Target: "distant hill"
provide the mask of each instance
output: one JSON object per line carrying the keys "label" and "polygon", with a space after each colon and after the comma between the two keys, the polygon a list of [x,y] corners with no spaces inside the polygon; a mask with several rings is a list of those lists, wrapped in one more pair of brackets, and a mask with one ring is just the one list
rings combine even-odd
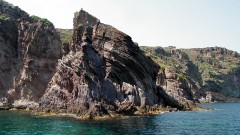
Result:
{"label": "distant hill", "polygon": [[162,70],[169,70],[176,74],[176,78],[185,80],[192,86],[191,90],[196,98],[201,100],[202,97],[206,102],[206,96],[209,100],[216,101],[235,100],[231,97],[236,98],[240,97],[240,56],[237,52],[229,50],[225,48],[217,47],[198,48],[190,49],[177,49],[174,47],[150,47],[142,46],[141,48],[147,56],[151,57],[154,61],[160,65]]}
{"label": "distant hill", "polygon": [[70,43],[72,41],[73,29],[66,29],[56,28],[56,29],[60,36],[63,43]]}

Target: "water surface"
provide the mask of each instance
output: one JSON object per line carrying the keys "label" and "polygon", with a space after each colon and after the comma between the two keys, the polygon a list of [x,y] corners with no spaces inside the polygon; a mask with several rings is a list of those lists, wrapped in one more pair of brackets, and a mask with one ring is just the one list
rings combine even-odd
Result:
{"label": "water surface", "polygon": [[4,134],[9,135],[15,135],[36,134],[57,135],[61,135],[94,134],[104,134],[106,135],[117,134],[177,134],[181,135],[188,134],[200,134],[198,135],[206,134],[210,135],[223,134],[230,134],[228,135],[240,134],[240,103],[217,103],[213,104],[205,104],[201,106],[208,107],[216,109],[211,111],[187,112],[182,111],[171,113],[167,113],[159,115],[146,116],[136,117],[132,117],[124,119],[120,119],[100,121],[94,121],[90,120],[86,121],[82,121],[71,118],[48,117],[36,116],[29,115],[28,113],[11,111],[0,111],[0,135]]}

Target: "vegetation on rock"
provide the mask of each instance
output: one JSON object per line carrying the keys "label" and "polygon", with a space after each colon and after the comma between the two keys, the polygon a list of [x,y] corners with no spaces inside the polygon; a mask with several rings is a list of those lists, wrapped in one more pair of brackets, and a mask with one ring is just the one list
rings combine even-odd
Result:
{"label": "vegetation on rock", "polygon": [[0,12],[0,20],[4,20],[8,17],[7,16],[6,14],[1,14]]}
{"label": "vegetation on rock", "polygon": [[[152,47],[142,46],[141,48],[147,56],[151,57],[155,62],[164,67],[173,69],[179,78],[183,79],[196,86],[196,90],[204,89],[204,90],[220,92],[228,96],[236,97],[240,97],[240,85],[236,82],[239,78],[240,64],[240,55],[236,52],[229,50],[225,48],[215,47],[202,48],[190,49],[177,49],[174,47],[164,47],[166,48],[158,47]],[[233,80],[230,83],[229,80]]]}
{"label": "vegetation on rock", "polygon": [[30,16],[33,20],[38,21],[44,24],[51,24],[53,23],[48,20],[49,19],[43,18],[41,18],[37,16],[33,15],[31,16]]}
{"label": "vegetation on rock", "polygon": [[63,43],[70,43],[72,40],[73,30],[71,29],[63,29],[57,28],[59,29],[56,29],[60,36]]}

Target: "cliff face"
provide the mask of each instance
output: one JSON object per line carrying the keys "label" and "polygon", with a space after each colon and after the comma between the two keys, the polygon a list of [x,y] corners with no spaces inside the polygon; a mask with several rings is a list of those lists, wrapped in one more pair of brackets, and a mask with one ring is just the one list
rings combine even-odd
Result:
{"label": "cliff face", "polygon": [[[111,26],[101,23],[99,19],[82,10],[75,13],[73,25],[73,30],[67,30],[59,29],[56,31],[52,23],[45,19],[40,18],[36,16],[30,16],[19,8],[0,0],[0,109],[9,109],[14,107],[21,109],[32,109],[45,112],[66,113],[74,114],[83,118],[95,118],[99,116],[112,116],[118,114],[125,114],[144,113],[157,110],[162,107],[169,106],[180,109],[191,110],[192,101],[198,101],[229,100],[229,96],[235,98],[240,96],[239,87],[239,54],[225,49],[219,48],[193,49],[191,50],[179,50],[173,47],[165,48],[160,47],[156,48],[143,47],[144,52],[140,49],[138,45],[132,41],[131,37]],[[234,62],[238,62],[237,64],[233,65]]]}
{"label": "cliff face", "polygon": [[50,83],[44,96],[40,101],[40,109],[44,111],[65,112],[77,114],[79,116],[91,117],[116,114],[132,114],[140,108],[147,105],[151,106],[161,104],[161,99],[158,95],[156,83],[156,77],[159,67],[151,59],[147,58],[139,48],[137,44],[132,41],[130,36],[127,35],[111,26],[103,24],[96,18],[82,10],[79,12],[75,13],[73,35],[73,42],[69,47],[70,52],[59,61],[57,70]]}
{"label": "cliff face", "polygon": [[[30,109],[47,112],[58,112],[75,114],[80,117],[87,118],[94,118],[100,116],[120,114],[133,114],[137,112],[142,113],[158,110],[160,106],[170,105],[177,108],[182,109],[182,104],[164,92],[156,83],[156,79],[159,70],[159,66],[149,58],[145,56],[136,43],[132,41],[131,37],[118,30],[111,26],[102,23],[95,17],[82,10],[75,13],[73,30],[60,30],[56,31],[52,23],[46,19],[43,19],[36,16],[30,16],[19,8],[1,0],[0,3],[0,102],[0,109],[8,109],[12,108],[25,109]],[[72,32],[72,40],[70,43],[70,36],[66,37],[63,32],[67,33]],[[66,39],[61,43],[59,34]]]}
{"label": "cliff face", "polygon": [[31,107],[35,108],[38,106],[38,102],[42,95],[43,95],[49,81],[52,77],[55,72],[58,60],[62,55],[62,51],[60,38],[55,30],[53,25],[49,22],[41,18],[31,17],[26,13],[20,9],[8,3],[1,0],[0,3],[1,18],[0,21],[1,25],[0,30],[0,93],[0,99],[1,105],[6,106],[10,104],[18,108],[22,108]]}
{"label": "cliff face", "polygon": [[239,81],[240,77],[239,75],[240,57],[238,53],[224,48],[217,47],[213,47],[192,49],[177,49],[174,47],[168,47],[164,48],[158,47],[142,47],[146,55],[147,55],[154,59],[157,63],[161,65],[161,69],[159,75],[158,80],[162,80],[158,84],[165,88],[173,97],[178,97],[175,99],[181,100],[182,97],[188,100],[196,100],[200,102],[227,101],[238,101],[239,95],[240,86]]}

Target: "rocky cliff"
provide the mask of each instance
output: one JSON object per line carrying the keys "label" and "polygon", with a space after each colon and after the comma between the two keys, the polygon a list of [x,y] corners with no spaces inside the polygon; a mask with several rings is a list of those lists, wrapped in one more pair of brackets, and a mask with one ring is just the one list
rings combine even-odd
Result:
{"label": "rocky cliff", "polygon": [[57,33],[52,23],[51,23],[46,19],[42,19],[38,17],[34,16],[30,16],[19,8],[12,5],[6,2],[1,0],[0,3],[0,49],[0,106],[10,107],[13,106],[19,108],[33,107],[34,108],[38,107],[38,101],[43,95],[48,83],[52,77],[55,72],[58,60],[62,55],[62,47],[59,35]]}
{"label": "rocky cliff", "polygon": [[239,101],[240,87],[239,81],[240,77],[239,70],[240,72],[240,55],[236,52],[229,50],[225,48],[215,47],[202,48],[190,49],[177,49],[174,47],[141,47],[144,52],[161,66],[161,69],[158,76],[158,82],[172,97],[176,97],[177,100],[192,100],[202,102],[227,101]]}
{"label": "rocky cliff", "polygon": [[159,66],[145,56],[136,43],[132,41],[131,37],[118,30],[111,26],[101,23],[100,20],[82,10],[80,12],[76,12],[74,19],[73,39],[72,44],[69,44],[69,53],[64,56],[58,63],[57,71],[48,86],[46,92],[40,102],[40,108],[44,111],[49,111],[66,112],[76,114],[79,116],[83,116],[92,117],[117,114],[132,114],[141,108],[145,108],[145,106],[161,105],[161,97],[159,97],[156,83],[156,76],[159,69]]}
{"label": "rocky cliff", "polygon": [[188,49],[177,49],[173,46],[164,48],[160,47],[139,47],[138,44],[132,41],[131,37],[111,26],[101,23],[99,19],[82,10],[74,14],[73,25],[73,29],[66,30],[62,29],[55,29],[53,24],[46,19],[35,16],[30,16],[22,10],[2,0],[0,0],[0,109],[9,109],[13,108],[22,109],[30,109],[41,112],[54,113],[62,113],[73,114],[81,118],[85,118],[112,117],[120,115],[125,115],[142,114],[150,112],[158,111],[168,106],[183,110],[193,110],[196,102],[231,101],[239,101],[240,93],[240,56],[237,52],[231,51],[225,48],[215,47]]}
{"label": "rocky cliff", "polygon": [[[36,16],[30,16],[19,8],[0,0],[0,51],[0,109],[8,109],[12,108],[23,109],[33,109],[41,112],[62,113],[73,114],[82,118],[93,118],[105,116],[128,115],[139,113],[146,113],[152,111],[156,111],[167,105],[180,109],[184,109],[183,104],[166,93],[163,88],[156,84],[159,69],[159,65],[144,55],[137,44],[132,41],[131,37],[111,26],[101,23],[99,19],[82,10],[74,14],[73,30],[60,30],[56,31],[52,23],[46,19],[40,18]],[[61,32],[72,33],[72,36],[67,37]],[[60,40],[60,35],[63,40]]]}

